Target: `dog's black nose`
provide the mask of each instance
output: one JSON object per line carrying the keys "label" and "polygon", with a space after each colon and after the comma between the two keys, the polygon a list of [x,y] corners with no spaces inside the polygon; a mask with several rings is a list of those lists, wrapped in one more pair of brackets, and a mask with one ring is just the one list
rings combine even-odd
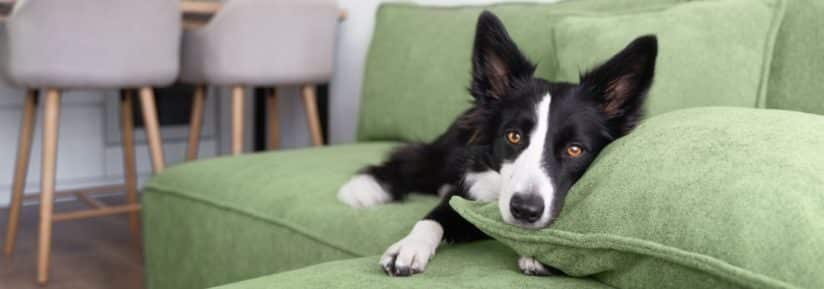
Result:
{"label": "dog's black nose", "polygon": [[532,223],[540,219],[543,214],[544,208],[544,202],[541,196],[534,194],[521,194],[515,193],[510,200],[510,210],[513,217],[518,220],[529,223]]}

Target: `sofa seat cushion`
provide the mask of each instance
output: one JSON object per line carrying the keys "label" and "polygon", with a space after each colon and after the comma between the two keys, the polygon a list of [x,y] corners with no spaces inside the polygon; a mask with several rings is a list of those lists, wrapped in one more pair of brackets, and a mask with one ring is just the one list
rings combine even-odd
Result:
{"label": "sofa seat cushion", "polygon": [[149,288],[203,288],[332,260],[378,254],[406,234],[416,221],[437,203],[436,197],[414,195],[405,202],[385,205],[367,209],[353,209],[339,202],[336,197],[337,189],[363,165],[380,161],[397,143],[367,143],[219,158],[187,163],[170,168],[153,178],[145,187],[143,202],[145,249]]}
{"label": "sofa seat cushion", "polygon": [[518,257],[514,252],[495,241],[483,241],[473,243],[443,247],[428,266],[426,272],[407,278],[395,278],[386,276],[377,265],[378,256],[330,262],[301,269],[235,283],[219,287],[219,289],[265,289],[288,288],[323,289],[369,289],[373,288],[412,289],[460,288],[491,289],[519,288],[548,289],[554,288],[573,289],[605,289],[610,287],[589,279],[565,277],[544,277],[526,276],[520,273],[516,264]]}

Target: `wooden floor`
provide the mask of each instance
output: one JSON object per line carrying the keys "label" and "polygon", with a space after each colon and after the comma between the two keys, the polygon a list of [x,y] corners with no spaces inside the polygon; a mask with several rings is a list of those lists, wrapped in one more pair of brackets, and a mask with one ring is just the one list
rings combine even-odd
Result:
{"label": "wooden floor", "polygon": [[[143,273],[142,258],[139,247],[132,240],[128,231],[127,217],[124,215],[55,223],[53,229],[50,281],[46,287],[38,286],[35,281],[36,269],[36,249],[38,214],[39,206],[23,206],[16,247],[11,257],[5,257],[0,251],[0,289],[54,288],[101,289],[115,288],[120,289],[136,289],[143,288]],[[56,211],[60,211],[84,208],[83,204],[76,202],[55,203]],[[8,210],[0,209],[0,235],[4,235]],[[120,200],[106,199],[106,203],[114,203]]]}

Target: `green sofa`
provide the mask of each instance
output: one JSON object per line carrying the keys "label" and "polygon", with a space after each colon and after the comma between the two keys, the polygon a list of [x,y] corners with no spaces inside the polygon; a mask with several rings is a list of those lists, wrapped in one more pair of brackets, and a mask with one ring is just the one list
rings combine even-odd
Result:
{"label": "green sofa", "polygon": [[[144,188],[143,207],[146,286],[152,289],[204,288],[224,285],[220,288],[543,288],[610,288],[595,281],[573,278],[532,278],[522,276],[517,270],[514,251],[495,241],[443,246],[424,274],[402,279],[386,277],[377,266],[378,254],[406,234],[415,222],[437,203],[435,197],[413,196],[407,201],[358,210],[347,207],[336,199],[337,189],[363,165],[379,161],[393,147],[403,142],[430,140],[445,128],[457,114],[468,106],[469,63],[475,18],[485,8],[499,15],[522,50],[538,63],[537,76],[557,80],[559,62],[555,56],[553,30],[558,21],[570,15],[596,16],[611,14],[628,14],[671,6],[686,1],[666,0],[572,0],[553,4],[505,4],[483,7],[421,7],[404,4],[387,4],[380,7],[368,58],[359,118],[358,142],[354,144],[216,158],[177,165],[154,177]],[[788,0],[766,59],[761,86],[766,99],[752,103],[752,107],[782,109],[824,114],[824,83],[820,74],[824,69],[824,2],[816,0]]]}

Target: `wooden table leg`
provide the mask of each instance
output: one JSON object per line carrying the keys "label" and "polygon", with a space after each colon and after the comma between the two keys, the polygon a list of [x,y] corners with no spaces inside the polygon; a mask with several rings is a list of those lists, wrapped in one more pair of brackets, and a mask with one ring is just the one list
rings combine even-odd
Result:
{"label": "wooden table leg", "polygon": [[243,149],[243,119],[244,117],[243,112],[244,110],[243,105],[244,87],[241,85],[234,85],[231,90],[231,154],[238,155],[242,153]]}
{"label": "wooden table leg", "polygon": [[31,149],[31,142],[34,129],[37,104],[37,90],[31,89],[28,90],[24,101],[22,117],[18,143],[18,148],[11,194],[11,198],[7,222],[6,235],[4,246],[4,253],[7,257],[12,253],[15,244],[17,227],[19,218],[19,211],[22,203]]}
{"label": "wooden table leg", "polygon": [[[124,179],[125,187],[127,195],[127,202],[130,204],[137,204],[137,185],[136,166],[133,137],[133,127],[133,90],[125,89],[122,92],[122,97],[120,105],[121,111],[121,135],[122,139]],[[139,244],[140,236],[139,213],[136,211],[129,213],[129,230],[135,243]]]}
{"label": "wooden table leg", "polygon": [[186,156],[186,160],[190,161],[197,159],[201,132],[204,107],[205,93],[205,85],[196,85],[192,101],[192,107],[190,119],[190,123]]}
{"label": "wooden table leg", "polygon": [[267,149],[272,150],[278,149],[279,141],[279,134],[278,111],[278,105],[277,88],[273,87],[268,93],[266,97],[266,116],[267,120],[266,124],[267,130]]}
{"label": "wooden table leg", "polygon": [[59,120],[60,92],[56,89],[47,89],[44,111],[42,158],[40,212],[38,244],[38,261],[37,282],[43,286],[48,280],[48,269],[50,253],[51,234],[52,230],[53,196],[55,188],[55,175]]}
{"label": "wooden table leg", "polygon": [[307,84],[302,87],[301,91],[303,98],[309,129],[311,134],[312,144],[316,146],[320,146],[323,145],[323,135],[322,135],[317,107],[316,92],[315,85]]}
{"label": "wooden table leg", "polygon": [[145,129],[150,150],[151,159],[154,173],[159,173],[165,168],[165,163],[162,144],[160,135],[155,102],[153,91],[151,87],[143,87],[139,89],[141,106],[143,112],[144,124]]}

